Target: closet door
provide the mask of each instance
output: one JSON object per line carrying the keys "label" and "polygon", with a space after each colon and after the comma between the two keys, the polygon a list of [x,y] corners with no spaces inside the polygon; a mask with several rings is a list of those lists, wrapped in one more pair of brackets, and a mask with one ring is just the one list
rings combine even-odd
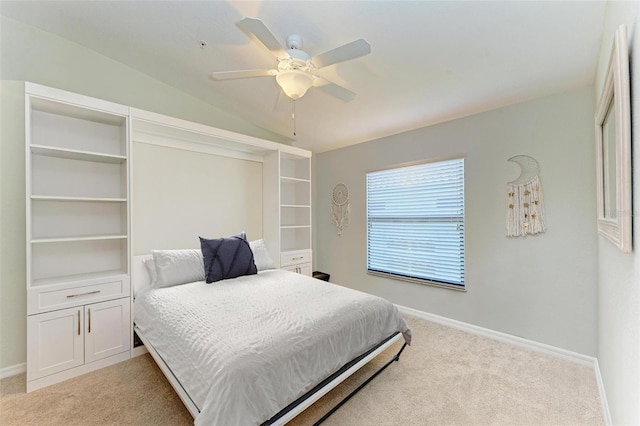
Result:
{"label": "closet door", "polygon": [[83,307],[77,307],[27,317],[28,339],[27,363],[29,379],[32,380],[82,365],[84,361]]}

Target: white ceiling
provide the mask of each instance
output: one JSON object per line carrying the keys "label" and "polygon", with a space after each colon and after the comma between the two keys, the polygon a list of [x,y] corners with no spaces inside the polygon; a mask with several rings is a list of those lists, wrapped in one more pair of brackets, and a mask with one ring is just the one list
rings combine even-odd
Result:
{"label": "white ceiling", "polygon": [[[2,14],[81,44],[278,134],[291,138],[294,145],[320,152],[389,135],[514,103],[594,84],[606,4],[601,1],[499,1],[140,1],[34,1],[14,2],[2,1]],[[248,37],[235,23],[247,16],[260,18],[282,43],[291,32],[302,36],[304,50],[312,56],[359,38],[365,38],[373,47],[370,55],[324,68],[321,75],[357,93],[355,100],[346,103],[313,88],[296,103],[297,136],[293,138],[290,100],[283,98],[274,109],[279,89],[273,77],[228,81],[212,81],[208,75],[213,71],[276,67],[272,54]],[[207,40],[208,48],[200,49],[199,40]]]}

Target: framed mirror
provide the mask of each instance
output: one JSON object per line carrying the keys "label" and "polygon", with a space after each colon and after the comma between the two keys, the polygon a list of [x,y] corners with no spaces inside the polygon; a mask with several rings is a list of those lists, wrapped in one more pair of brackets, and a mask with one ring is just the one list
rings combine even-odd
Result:
{"label": "framed mirror", "polygon": [[631,138],[630,89],[627,32],[626,26],[622,25],[616,31],[610,60],[603,87],[598,103],[595,117],[597,182],[598,232],[626,253],[632,251],[632,239]]}

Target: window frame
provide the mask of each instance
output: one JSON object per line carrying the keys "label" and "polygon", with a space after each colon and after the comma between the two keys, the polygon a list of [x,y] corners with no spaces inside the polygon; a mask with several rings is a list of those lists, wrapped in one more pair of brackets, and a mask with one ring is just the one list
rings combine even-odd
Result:
{"label": "window frame", "polygon": [[[467,284],[466,241],[466,154],[457,154],[449,156],[437,157],[402,163],[390,165],[380,168],[365,170],[365,225],[368,229],[365,229],[366,246],[365,267],[366,273],[369,275],[413,283],[463,292],[467,292]],[[403,168],[447,161],[450,160],[463,160],[463,230],[463,269],[464,281],[462,285],[402,275],[386,272],[375,271],[369,270],[369,232],[368,228],[369,224],[369,196],[368,175],[372,173]]]}

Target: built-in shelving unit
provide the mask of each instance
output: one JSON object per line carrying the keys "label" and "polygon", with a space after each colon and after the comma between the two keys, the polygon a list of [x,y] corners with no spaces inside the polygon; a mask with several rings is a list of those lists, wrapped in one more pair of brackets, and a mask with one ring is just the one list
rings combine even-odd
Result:
{"label": "built-in shelving unit", "polygon": [[311,276],[312,270],[311,182],[310,154],[279,151],[265,157],[264,174],[265,220],[264,225],[265,235],[272,257],[279,260],[279,267],[289,270]]}
{"label": "built-in shelving unit", "polygon": [[31,391],[84,372],[126,359],[130,356],[129,204],[128,107],[33,84],[26,83],[26,109],[27,263],[28,331],[27,390]]}
{"label": "built-in shelving unit", "polygon": [[281,253],[285,252],[305,250],[311,250],[311,193],[310,158],[280,152],[280,244]]}
{"label": "built-in shelving unit", "polygon": [[169,147],[263,163],[263,237],[274,261],[282,268],[311,276],[312,256],[310,151],[207,126],[26,82],[25,91],[27,287],[27,392],[130,358],[132,341],[130,260],[131,254],[130,141]]}

